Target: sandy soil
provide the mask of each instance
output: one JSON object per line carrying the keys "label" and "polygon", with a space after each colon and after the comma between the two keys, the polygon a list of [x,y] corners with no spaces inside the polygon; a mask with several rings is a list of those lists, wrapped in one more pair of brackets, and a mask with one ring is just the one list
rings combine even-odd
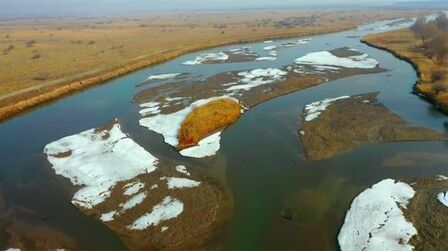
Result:
{"label": "sandy soil", "polygon": [[385,106],[378,102],[377,97],[378,93],[370,93],[334,101],[318,117],[310,121],[303,120],[302,126],[299,131],[299,136],[302,143],[307,158],[311,160],[319,160],[329,158],[348,150],[369,143],[378,143],[404,141],[437,140],[442,140],[443,136],[435,131],[420,127],[413,126],[409,124],[397,115],[389,111]]}
{"label": "sandy soil", "polygon": [[377,10],[318,10],[291,10],[207,13],[169,13],[153,16],[110,18],[104,17],[90,19],[74,18],[2,21],[0,25],[0,42],[3,52],[0,57],[0,120],[35,105],[39,104],[152,64],[160,63],[186,53],[225,44],[246,42],[271,38],[287,37],[332,32],[352,28],[359,24],[376,20],[427,14],[421,11]]}

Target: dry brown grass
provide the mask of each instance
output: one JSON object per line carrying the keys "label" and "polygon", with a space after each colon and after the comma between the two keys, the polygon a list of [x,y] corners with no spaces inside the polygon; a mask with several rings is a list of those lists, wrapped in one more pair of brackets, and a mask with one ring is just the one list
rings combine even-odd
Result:
{"label": "dry brown grass", "polygon": [[[362,40],[371,45],[390,51],[399,57],[404,59],[412,63],[419,73],[419,79],[415,86],[415,91],[422,94],[436,104],[440,109],[446,113],[448,113],[448,60],[441,64],[437,62],[437,60],[427,57],[424,53],[424,49],[421,48],[421,40],[415,37],[413,32],[408,29],[401,29],[401,30],[365,36]],[[438,80],[434,80],[434,74],[437,73],[444,77],[444,79]]]}
{"label": "dry brown grass", "polygon": [[235,122],[240,116],[242,108],[240,104],[230,99],[222,98],[224,99],[218,99],[196,108],[190,113],[182,123],[178,136],[179,142],[178,149],[190,147],[197,144],[200,140],[216,130],[227,126]]}
{"label": "dry brown grass", "polygon": [[131,18],[115,17],[24,20],[0,21],[0,119],[35,105],[104,81],[143,67],[172,59],[182,54],[206,48],[227,44],[253,41],[265,39],[315,34],[338,31],[351,28],[359,24],[375,20],[405,16],[414,16],[423,12],[408,11],[366,10],[292,10],[233,12],[169,13],[149,15]]}

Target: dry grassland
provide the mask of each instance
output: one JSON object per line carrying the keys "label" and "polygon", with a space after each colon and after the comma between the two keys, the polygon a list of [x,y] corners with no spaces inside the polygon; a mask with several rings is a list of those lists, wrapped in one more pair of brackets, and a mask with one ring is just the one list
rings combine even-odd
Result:
{"label": "dry grassland", "polygon": [[186,53],[220,45],[267,39],[333,32],[352,28],[360,24],[376,20],[421,15],[422,11],[374,10],[291,10],[232,12],[166,13],[132,17],[72,18],[0,21],[0,119],[16,113],[35,105],[127,73],[143,67],[165,61]]}
{"label": "dry grassland", "polygon": [[[397,56],[406,60],[413,64],[417,71],[418,71],[419,79],[414,88],[416,92],[422,94],[438,106],[443,112],[448,113],[448,66],[448,58],[441,64],[425,55],[421,49],[421,40],[415,37],[414,33],[408,29],[403,29],[401,30],[366,36],[362,40],[369,44],[392,52]],[[440,73],[445,77],[439,80],[433,80],[434,73]]]}

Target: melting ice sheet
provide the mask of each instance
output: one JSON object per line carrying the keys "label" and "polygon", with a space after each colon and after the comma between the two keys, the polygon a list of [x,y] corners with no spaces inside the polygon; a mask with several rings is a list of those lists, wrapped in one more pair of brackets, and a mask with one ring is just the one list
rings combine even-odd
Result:
{"label": "melting ice sheet", "polygon": [[49,144],[43,149],[56,174],[69,178],[73,185],[78,185],[83,187],[76,192],[71,202],[85,208],[92,208],[102,202],[110,196],[110,189],[118,182],[131,179],[143,173],[150,173],[156,169],[157,159],[137,144],[125,134],[121,130],[119,124],[115,123],[111,128],[102,130],[92,129],[70,136],[60,139]]}
{"label": "melting ice sheet", "polygon": [[385,179],[362,192],[354,199],[348,212],[338,237],[339,244],[342,251],[349,250],[412,250],[413,246],[408,243],[412,236],[416,235],[417,231],[411,223],[407,221],[402,212],[402,208],[406,208],[409,200],[414,196],[415,192],[413,188],[407,184],[402,182],[397,182],[392,179]]}
{"label": "melting ice sheet", "polygon": [[[370,58],[368,54],[362,54],[353,56],[345,57],[339,57],[335,55],[328,51],[321,51],[309,53],[304,56],[295,59],[295,63],[297,64],[323,66],[334,66],[348,68],[373,69],[380,63],[376,59]],[[355,51],[354,49],[351,50]]]}

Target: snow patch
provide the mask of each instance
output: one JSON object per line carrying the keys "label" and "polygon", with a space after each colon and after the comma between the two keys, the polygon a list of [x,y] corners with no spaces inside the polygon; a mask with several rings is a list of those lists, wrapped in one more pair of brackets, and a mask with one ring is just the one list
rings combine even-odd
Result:
{"label": "snow patch", "polygon": [[274,57],[259,57],[254,60],[258,61],[274,61],[278,58]]}
{"label": "snow patch", "polygon": [[55,141],[45,146],[44,151],[56,174],[69,178],[73,185],[82,186],[75,194],[72,200],[73,204],[90,209],[101,203],[110,196],[110,189],[115,186],[118,182],[132,179],[141,174],[146,173],[150,173],[156,169],[157,159],[137,144],[125,134],[121,130],[119,124],[114,124],[110,130],[103,130],[99,131],[92,129]]}
{"label": "snow patch", "polygon": [[437,195],[437,198],[441,204],[442,203],[444,206],[448,207],[448,191],[446,192],[442,192]]}
{"label": "snow patch", "polygon": [[171,177],[162,177],[161,180],[167,180],[167,183],[168,189],[184,188],[188,188],[200,186],[199,185],[202,183],[197,181],[185,178]]}
{"label": "snow patch", "polygon": [[196,57],[194,60],[190,60],[182,63],[184,65],[197,65],[207,61],[224,61],[228,59],[229,57],[228,55],[222,52],[217,52],[219,53],[206,53]]}
{"label": "snow patch", "polygon": [[277,46],[273,45],[271,46],[267,46],[263,48],[264,50],[268,51],[273,50],[277,48]]}
{"label": "snow patch", "polygon": [[173,198],[169,196],[166,196],[161,203],[158,204],[153,207],[151,212],[145,214],[140,217],[132,224],[128,226],[128,229],[133,230],[143,230],[151,226],[157,226],[160,222],[175,218],[183,212],[184,206],[182,202],[177,199]]}
{"label": "snow patch", "polygon": [[157,74],[151,75],[146,79],[149,80],[161,80],[173,78],[178,76],[182,74],[183,73],[167,73],[163,74]]}
{"label": "snow patch", "polygon": [[305,106],[305,121],[310,121],[318,117],[321,113],[321,112],[325,111],[328,106],[333,102],[337,100],[345,99],[351,97],[349,96],[343,96],[339,97],[333,98],[328,98],[323,100],[314,102]]}
{"label": "snow patch", "polygon": [[301,39],[294,41],[287,41],[282,44],[285,47],[292,47],[305,44],[309,43],[313,40],[311,38],[307,38],[305,39]]}
{"label": "snow patch", "polygon": [[275,68],[267,68],[263,69],[256,69],[249,71],[238,72],[238,76],[242,78],[238,81],[244,84],[234,85],[224,90],[231,92],[236,91],[243,90],[247,91],[255,87],[262,85],[271,83],[282,79],[288,72]]}
{"label": "snow patch", "polygon": [[146,198],[147,194],[147,192],[142,192],[129,199],[127,202],[123,203],[120,204],[120,207],[125,211],[130,209],[141,203]]}
{"label": "snow patch", "polygon": [[129,196],[134,194],[138,192],[144,187],[144,183],[137,181],[135,182],[129,183],[122,187],[125,189],[123,193],[123,195]]}
{"label": "snow patch", "polygon": [[142,118],[139,122],[140,126],[146,127],[150,130],[160,134],[164,137],[164,141],[170,145],[175,147],[179,144],[177,136],[181,126],[181,124],[185,119],[195,108],[206,104],[213,101],[220,99],[230,99],[238,103],[238,100],[229,96],[220,96],[216,97],[212,97],[207,99],[201,99],[194,102],[187,107],[174,113],[168,114],[158,114],[154,116],[150,117]]}
{"label": "snow patch", "polygon": [[118,212],[114,210],[114,211],[109,212],[107,213],[103,213],[100,218],[100,220],[104,222],[108,222],[114,220],[114,218],[118,213]]}
{"label": "snow patch", "polygon": [[402,182],[397,182],[392,179],[385,179],[360,193],[353,201],[347,214],[343,225],[338,236],[338,240],[342,251],[349,250],[412,250],[413,246],[408,243],[412,236],[416,235],[417,231],[411,223],[406,221],[401,209],[406,207],[409,200],[414,196],[415,192],[411,186]]}
{"label": "snow patch", "polygon": [[330,52],[326,51],[322,51],[318,52],[314,52],[306,54],[306,55],[296,59],[293,61],[297,64],[310,65],[317,65],[336,66],[348,68],[352,68],[371,69],[376,67],[379,63],[376,59],[370,58],[368,54],[363,54],[354,56],[344,57],[338,57]]}
{"label": "snow patch", "polygon": [[184,174],[188,176],[190,176],[190,173],[189,173],[184,165],[179,165],[175,167],[176,171]]}
{"label": "snow patch", "polygon": [[217,132],[199,141],[197,145],[189,148],[184,149],[180,151],[180,154],[187,157],[201,158],[215,155],[218,150],[219,150],[220,146],[220,136],[221,132]]}

